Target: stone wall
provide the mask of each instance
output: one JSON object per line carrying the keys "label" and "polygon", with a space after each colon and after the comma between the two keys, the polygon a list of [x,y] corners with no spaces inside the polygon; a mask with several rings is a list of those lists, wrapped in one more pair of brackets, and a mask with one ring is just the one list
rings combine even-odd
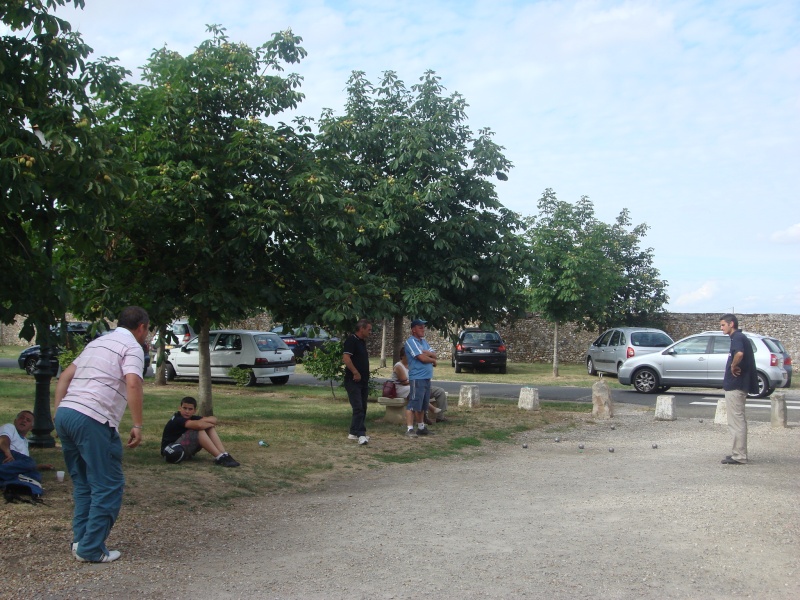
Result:
{"label": "stone wall", "polygon": [[[552,362],[552,347],[553,325],[535,316],[499,329],[508,346],[509,358],[512,362]],[[778,314],[744,314],[739,316],[740,326],[743,330],[775,337],[781,341],[795,360],[800,360],[800,315]],[[675,340],[701,331],[718,329],[720,313],[666,313],[663,329]],[[583,362],[587,348],[597,336],[597,332],[588,332],[568,324],[559,328],[559,361],[567,363]],[[29,344],[18,337],[23,318],[17,318],[14,324],[0,324],[0,344],[25,346]],[[452,346],[450,340],[431,330],[427,339],[443,360],[450,361]],[[234,323],[230,326],[267,331],[273,326],[269,315],[261,315],[241,322]],[[375,326],[369,342],[371,356],[379,356],[381,345],[381,328],[379,322]],[[390,322],[387,334],[387,351],[390,355],[393,342]]]}

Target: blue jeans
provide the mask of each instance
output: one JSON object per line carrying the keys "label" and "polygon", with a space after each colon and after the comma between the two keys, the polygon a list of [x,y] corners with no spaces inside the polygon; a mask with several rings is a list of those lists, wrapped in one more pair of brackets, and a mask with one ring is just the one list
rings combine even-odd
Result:
{"label": "blue jeans", "polygon": [[345,382],[345,386],[352,409],[352,419],[349,433],[352,435],[361,436],[366,435],[365,421],[367,409],[367,403],[369,390],[367,381],[355,382],[351,380]]}
{"label": "blue jeans", "polygon": [[79,557],[93,561],[99,560],[108,552],[105,541],[118,516],[122,501],[124,482],[122,467],[122,443],[117,430],[69,408],[58,408],[55,417],[55,426],[61,442],[64,459],[73,484],[74,511],[73,522],[73,541],[78,543]]}

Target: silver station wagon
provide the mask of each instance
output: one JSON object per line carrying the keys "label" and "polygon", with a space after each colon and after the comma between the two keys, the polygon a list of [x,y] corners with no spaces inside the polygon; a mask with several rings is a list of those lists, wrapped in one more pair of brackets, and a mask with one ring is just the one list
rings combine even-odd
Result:
{"label": "silver station wagon", "polygon": [[[213,380],[233,380],[229,374],[230,368],[237,367],[250,371],[247,386],[268,381],[276,385],[282,385],[287,383],[291,374],[295,371],[296,361],[294,353],[277,334],[269,332],[242,330],[218,330],[210,332],[209,341],[211,376]],[[177,378],[199,378],[199,338],[196,336],[182,346],[171,349],[166,358],[166,373],[168,381]]]}

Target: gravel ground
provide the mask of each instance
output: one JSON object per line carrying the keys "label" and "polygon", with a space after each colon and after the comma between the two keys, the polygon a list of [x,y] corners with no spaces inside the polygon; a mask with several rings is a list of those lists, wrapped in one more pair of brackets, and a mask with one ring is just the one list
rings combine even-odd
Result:
{"label": "gravel ground", "polygon": [[532,432],[521,434],[517,444],[497,444],[481,455],[391,466],[329,483],[314,493],[241,500],[234,511],[190,512],[183,522],[142,522],[125,525],[124,538],[136,527],[142,540],[112,565],[81,565],[59,555],[42,581],[49,593],[30,595],[37,598],[151,598],[190,599],[266,598],[329,599],[481,598],[616,599],[728,598],[800,599],[800,517],[797,506],[800,489],[800,426],[774,430],[769,423],[750,423],[748,466],[723,466],[719,461],[731,449],[727,428],[697,418],[657,423],[650,412],[618,404],[613,421],[594,422],[587,415],[577,428],[558,433]]}

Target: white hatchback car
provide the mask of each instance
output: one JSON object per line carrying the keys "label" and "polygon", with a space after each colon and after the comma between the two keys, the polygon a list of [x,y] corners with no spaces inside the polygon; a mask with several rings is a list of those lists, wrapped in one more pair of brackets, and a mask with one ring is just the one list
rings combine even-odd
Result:
{"label": "white hatchback car", "polygon": [[[242,330],[216,330],[210,332],[209,339],[211,378],[215,380],[233,380],[228,371],[235,366],[250,371],[249,386],[270,381],[276,385],[286,384],[295,370],[296,360],[293,352],[277,334],[269,332]],[[170,350],[166,357],[166,373],[168,381],[176,378],[199,378],[199,338],[196,336],[182,346]]]}

